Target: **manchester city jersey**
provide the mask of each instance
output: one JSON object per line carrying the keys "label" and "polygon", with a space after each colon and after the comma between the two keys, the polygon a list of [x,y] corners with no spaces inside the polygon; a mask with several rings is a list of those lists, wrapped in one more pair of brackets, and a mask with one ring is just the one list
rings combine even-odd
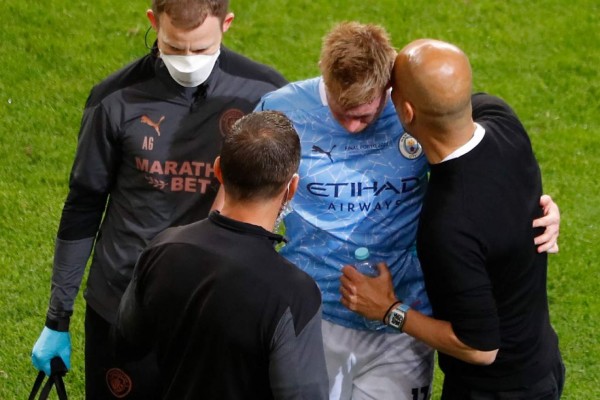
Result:
{"label": "manchester city jersey", "polygon": [[322,291],[324,319],[340,325],[360,330],[368,329],[362,317],[345,308],[340,301],[340,285],[341,267],[354,264],[354,251],[359,247],[367,247],[373,260],[386,262],[390,269],[398,298],[421,312],[430,314],[430,306],[425,292],[422,273],[415,251],[415,242],[418,218],[427,180],[427,162],[417,141],[405,132],[389,99],[379,118],[359,134],[350,134],[335,120],[328,107],[323,83],[321,77],[291,84],[264,96],[257,108],[283,111],[293,122],[301,142],[300,184],[284,220],[289,243],[281,249],[281,254],[313,277]]}

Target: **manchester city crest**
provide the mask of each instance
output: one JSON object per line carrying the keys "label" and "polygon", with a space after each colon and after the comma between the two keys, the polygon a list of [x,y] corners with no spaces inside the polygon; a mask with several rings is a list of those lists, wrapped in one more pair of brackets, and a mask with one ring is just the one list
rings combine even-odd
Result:
{"label": "manchester city crest", "polygon": [[398,145],[400,153],[407,159],[415,159],[422,155],[423,151],[421,146],[416,139],[407,133],[404,133],[400,139]]}

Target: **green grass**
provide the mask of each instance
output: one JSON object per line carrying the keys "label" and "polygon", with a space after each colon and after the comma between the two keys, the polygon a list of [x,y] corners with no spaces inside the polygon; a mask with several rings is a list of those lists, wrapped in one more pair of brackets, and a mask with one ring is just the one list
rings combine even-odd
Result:
{"label": "green grass", "polygon": [[[231,7],[237,16],[224,41],[228,46],[260,61],[273,65],[291,81],[316,75],[321,37],[336,21],[351,20],[377,23],[387,27],[397,48],[418,37],[433,37],[453,42],[465,50],[472,60],[476,89],[500,95],[514,107],[528,129],[543,172],[545,189],[559,204],[562,214],[560,253],[551,257],[548,283],[552,321],[559,334],[568,371],[564,399],[600,399],[599,337],[600,323],[599,269],[600,131],[600,46],[600,4],[594,0],[483,1],[467,0],[442,1],[274,0],[232,0]],[[144,14],[150,0],[75,2],[56,0],[37,2],[3,0],[0,15],[3,24],[0,34],[0,266],[0,400],[25,399],[36,374],[28,359],[32,347],[43,325],[49,290],[54,238],[67,188],[83,104],[92,85],[124,64],[145,53],[144,33],[148,25]],[[83,300],[79,297],[72,325],[73,346],[72,369],[65,380],[72,399],[83,399]],[[442,374],[437,371],[434,398],[438,398]]]}

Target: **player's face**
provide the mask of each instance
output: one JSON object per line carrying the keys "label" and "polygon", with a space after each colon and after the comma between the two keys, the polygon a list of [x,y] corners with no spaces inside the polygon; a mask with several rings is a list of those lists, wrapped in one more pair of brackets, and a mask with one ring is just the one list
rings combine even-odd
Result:
{"label": "player's face", "polygon": [[376,120],[385,106],[387,98],[386,92],[384,91],[381,96],[379,96],[370,102],[351,108],[345,109],[338,104],[332,96],[328,96],[329,107],[334,118],[351,134],[360,133]]}
{"label": "player's face", "polygon": [[168,14],[163,13],[160,17],[156,24],[158,47],[163,54],[172,55],[194,55],[201,54],[210,55],[216,53],[220,47],[223,34],[228,29],[234,14],[229,14],[222,23],[219,18],[211,15],[207,16],[204,22],[196,28],[190,29],[182,29],[173,25],[171,19]]}

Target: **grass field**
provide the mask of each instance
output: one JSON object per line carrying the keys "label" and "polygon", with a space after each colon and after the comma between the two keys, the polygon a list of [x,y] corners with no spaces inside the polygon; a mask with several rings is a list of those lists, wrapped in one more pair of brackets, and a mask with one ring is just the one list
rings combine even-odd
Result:
{"label": "grass field", "polygon": [[[599,233],[600,215],[600,3],[596,0],[497,0],[410,1],[387,0],[367,1],[351,0],[231,0],[236,19],[225,39],[226,45],[257,60],[273,65],[291,81],[316,75],[321,36],[338,20],[355,20],[378,23],[388,29],[397,48],[418,37],[433,37],[457,43],[471,58],[476,89],[501,96],[513,106],[528,129],[543,172],[545,192],[552,195],[562,210],[560,253],[550,257],[548,286],[552,321],[560,337],[563,354],[568,371],[564,399],[600,399],[600,302]],[[36,374],[30,363],[30,350],[43,326],[49,291],[54,238],[68,185],[68,176],[75,148],[82,108],[91,86],[111,72],[144,53],[144,34],[148,26],[145,13],[149,0],[75,2],[64,0],[33,1],[3,0],[0,9],[0,146],[0,400],[25,399]],[[83,399],[83,300],[80,295],[72,323],[73,350],[72,369],[65,380],[72,399]],[[434,398],[438,398],[441,373],[437,371]]]}

